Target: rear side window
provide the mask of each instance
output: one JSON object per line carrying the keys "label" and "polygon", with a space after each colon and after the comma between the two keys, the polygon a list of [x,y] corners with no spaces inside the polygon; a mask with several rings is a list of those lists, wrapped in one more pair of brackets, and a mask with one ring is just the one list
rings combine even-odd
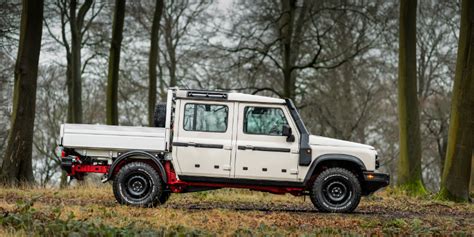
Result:
{"label": "rear side window", "polygon": [[184,130],[188,131],[211,132],[224,132],[227,130],[228,116],[228,107],[224,105],[201,104],[195,103],[188,103],[185,105],[184,118]]}
{"label": "rear side window", "polygon": [[283,129],[283,125],[287,125],[288,123],[282,110],[283,109],[277,108],[255,107],[248,107],[244,108],[244,133],[251,134],[266,135],[270,135],[281,136]]}

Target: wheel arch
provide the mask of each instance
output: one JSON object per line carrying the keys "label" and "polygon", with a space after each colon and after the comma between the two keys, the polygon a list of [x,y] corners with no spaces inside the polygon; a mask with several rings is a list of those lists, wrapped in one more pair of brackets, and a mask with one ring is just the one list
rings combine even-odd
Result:
{"label": "wheel arch", "polygon": [[347,169],[351,171],[356,174],[360,181],[361,181],[363,173],[366,169],[366,167],[362,161],[362,160],[355,156],[346,154],[324,154],[317,157],[312,163],[305,177],[304,182],[304,186],[308,187],[314,180],[318,174],[327,168],[338,167]]}
{"label": "wheel arch", "polygon": [[121,154],[117,157],[111,165],[109,169],[106,179],[102,182],[106,182],[114,178],[115,174],[116,174],[115,169],[120,168],[119,165],[124,163],[125,161],[125,164],[133,161],[148,160],[149,160],[157,167],[162,179],[165,184],[167,183],[167,174],[164,168],[162,163],[160,161],[159,157],[156,156],[149,152],[140,150],[133,150]]}

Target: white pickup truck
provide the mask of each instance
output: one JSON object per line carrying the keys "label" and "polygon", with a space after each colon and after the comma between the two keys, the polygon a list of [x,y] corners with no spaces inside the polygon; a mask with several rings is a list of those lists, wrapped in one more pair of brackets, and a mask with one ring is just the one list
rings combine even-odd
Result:
{"label": "white pickup truck", "polygon": [[104,173],[104,182],[112,180],[115,198],[122,204],[151,207],[165,203],[171,193],[179,193],[226,188],[242,188],[269,192],[277,194],[309,195],[316,208],[325,212],[351,212],[356,208],[362,195],[368,195],[389,184],[389,176],[377,171],[379,164],[377,153],[372,146],[318,136],[310,135],[291,100],[238,93],[173,89],[169,90],[166,104],[158,104],[155,116],[155,127],[136,127],[76,124],[62,124],[60,134],[60,143],[56,151],[62,162],[62,167],[71,177],[82,179],[86,173]]}

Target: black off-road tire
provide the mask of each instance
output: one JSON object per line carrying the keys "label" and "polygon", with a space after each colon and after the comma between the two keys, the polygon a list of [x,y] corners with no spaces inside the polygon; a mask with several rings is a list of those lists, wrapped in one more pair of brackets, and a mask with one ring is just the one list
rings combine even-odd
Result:
{"label": "black off-road tire", "polygon": [[316,179],[310,192],[310,197],[312,202],[317,209],[323,212],[334,212],[343,213],[352,212],[359,204],[361,197],[361,186],[359,181],[355,175],[349,170],[342,168],[329,168],[321,173]]}
{"label": "black off-road tire", "polygon": [[114,178],[113,187],[114,196],[119,203],[127,205],[145,207],[154,207],[161,204],[160,198],[164,192],[163,183],[159,174],[153,167],[148,164],[141,162],[131,162],[122,167]]}
{"label": "black off-road tire", "polygon": [[156,106],[154,114],[154,127],[165,127],[166,119],[166,103],[161,102],[156,105]]}

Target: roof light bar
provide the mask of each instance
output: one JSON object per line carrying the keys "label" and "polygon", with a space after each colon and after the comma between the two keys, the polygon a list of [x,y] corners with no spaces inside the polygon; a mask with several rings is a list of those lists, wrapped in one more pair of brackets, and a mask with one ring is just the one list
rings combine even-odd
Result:
{"label": "roof light bar", "polygon": [[189,97],[202,98],[219,99],[224,99],[224,100],[228,98],[228,95],[225,93],[207,92],[188,92],[187,95]]}

